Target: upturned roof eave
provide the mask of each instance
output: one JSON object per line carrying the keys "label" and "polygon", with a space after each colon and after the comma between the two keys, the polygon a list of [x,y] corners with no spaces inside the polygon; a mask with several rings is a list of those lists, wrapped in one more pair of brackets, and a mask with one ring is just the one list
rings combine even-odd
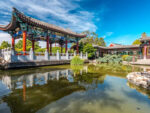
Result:
{"label": "upturned roof eave", "polygon": [[[50,30],[55,32],[59,32],[63,34],[68,35],[75,37],[82,38],[86,37],[86,35],[84,34],[78,34],[74,32],[70,31],[68,31],[68,30],[54,25],[47,23],[41,21],[27,16],[22,13],[15,8],[13,8],[13,12],[16,13],[19,18],[24,22],[30,24],[28,25],[33,25],[44,29],[46,30]],[[0,30],[7,31],[12,30],[12,28],[14,28],[15,23],[15,19],[13,18],[15,18],[12,14],[12,17],[11,22],[7,25],[0,25]]]}

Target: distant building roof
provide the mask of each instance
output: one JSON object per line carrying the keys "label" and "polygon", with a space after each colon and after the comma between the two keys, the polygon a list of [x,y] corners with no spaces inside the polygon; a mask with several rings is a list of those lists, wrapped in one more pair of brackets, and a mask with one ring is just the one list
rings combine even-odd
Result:
{"label": "distant building roof", "polygon": [[150,37],[141,37],[140,40],[141,42],[146,41],[150,41]]}
{"label": "distant building roof", "polygon": [[96,48],[107,49],[126,49],[135,48],[139,48],[141,46],[139,45],[120,45],[119,47],[119,45],[111,47],[106,47],[95,45],[92,46]]}

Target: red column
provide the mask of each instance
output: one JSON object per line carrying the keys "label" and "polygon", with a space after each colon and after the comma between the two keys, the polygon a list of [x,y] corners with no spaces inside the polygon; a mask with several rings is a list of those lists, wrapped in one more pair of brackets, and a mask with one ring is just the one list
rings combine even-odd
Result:
{"label": "red column", "polygon": [[50,56],[52,53],[52,43],[50,41]]}
{"label": "red column", "polygon": [[26,40],[27,32],[25,31],[23,31],[23,51],[25,56],[26,52],[25,54],[26,51]]}
{"label": "red column", "polygon": [[12,37],[12,48],[15,49],[15,39],[16,38]]}
{"label": "red column", "polygon": [[34,48],[35,40],[32,40],[32,49],[34,52]]}
{"label": "red column", "polygon": [[47,50],[49,53],[49,36],[47,36]]}
{"label": "red column", "polygon": [[144,55],[144,59],[146,59],[147,53],[147,46],[144,46],[144,53],[143,51]]}
{"label": "red column", "polygon": [[78,40],[76,46],[77,54],[79,54],[79,45]]}
{"label": "red column", "polygon": [[63,44],[60,44],[61,48],[61,53],[63,53]]}
{"label": "red column", "polygon": [[67,48],[68,42],[66,39],[65,44],[65,53],[67,52],[68,46]]}

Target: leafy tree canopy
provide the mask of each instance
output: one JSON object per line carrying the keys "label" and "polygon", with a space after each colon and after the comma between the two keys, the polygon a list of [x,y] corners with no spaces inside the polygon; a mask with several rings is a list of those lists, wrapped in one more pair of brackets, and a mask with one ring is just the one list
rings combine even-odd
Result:
{"label": "leafy tree canopy", "polygon": [[3,41],[0,46],[0,49],[3,49],[11,47],[11,43],[10,45],[7,41]]}
{"label": "leafy tree canopy", "polygon": [[80,40],[80,44],[82,42],[84,44],[90,43],[88,44],[93,44],[101,46],[106,46],[106,42],[105,44],[104,38],[100,37],[100,38],[97,36],[99,35],[94,32],[86,31],[82,32],[87,35],[87,37]]}
{"label": "leafy tree canopy", "polygon": [[95,53],[96,49],[91,45],[93,44],[86,44],[83,48],[83,52],[86,53],[87,51],[88,55],[88,58],[91,59],[95,57]]}
{"label": "leafy tree canopy", "polygon": [[141,43],[139,39],[137,39],[131,44],[134,45],[140,45]]}
{"label": "leafy tree canopy", "polygon": [[[23,49],[23,40],[19,40],[17,44],[15,45],[16,51],[22,51]],[[30,40],[26,40],[26,50],[29,51],[30,49],[31,47],[32,49],[32,42]],[[35,51],[41,48],[39,45],[39,42],[35,42],[34,46],[35,50]]]}

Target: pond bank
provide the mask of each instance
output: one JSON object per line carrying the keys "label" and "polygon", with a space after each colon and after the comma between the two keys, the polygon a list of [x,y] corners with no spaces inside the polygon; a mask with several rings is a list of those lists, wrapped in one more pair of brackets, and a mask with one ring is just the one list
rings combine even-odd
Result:
{"label": "pond bank", "polygon": [[[56,60],[52,61],[41,61],[27,62],[18,62],[10,63],[0,64],[0,69],[9,69],[24,68],[35,67],[46,66],[61,65],[70,64],[70,60]],[[83,62],[87,63],[90,61],[86,60]]]}
{"label": "pond bank", "polygon": [[129,73],[127,76],[128,81],[133,84],[137,86],[143,87],[144,88],[150,90],[150,73],[148,72],[131,72],[133,73]]}

